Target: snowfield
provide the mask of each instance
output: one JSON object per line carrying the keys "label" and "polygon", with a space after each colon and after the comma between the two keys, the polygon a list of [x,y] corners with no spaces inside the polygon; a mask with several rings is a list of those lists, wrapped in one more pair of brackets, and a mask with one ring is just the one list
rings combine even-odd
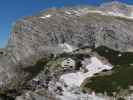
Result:
{"label": "snowfield", "polygon": [[[116,11],[109,11],[95,10],[83,9],[81,10],[76,10],[72,11],[78,16],[82,16],[85,15],[89,13],[94,13],[103,15],[108,16],[112,16],[124,18],[129,19],[133,19],[133,12],[129,12],[131,13],[128,15],[124,15],[126,14]],[[67,11],[65,13],[70,15],[73,13],[70,11],[71,12]]]}
{"label": "snowfield", "polygon": [[89,77],[91,77],[96,73],[102,72],[101,71],[106,69],[107,70],[113,69],[112,68],[112,66],[106,65],[103,64],[99,59],[95,57],[91,57],[90,60],[91,58],[91,63],[86,66],[86,69],[89,71],[86,73],[80,71],[75,73],[70,73],[62,75],[60,79],[64,81],[68,86],[72,87],[77,86],[75,87],[80,87],[80,86],[85,79]]}
{"label": "snowfield", "polygon": [[[94,92],[91,93],[93,94],[85,94],[81,92],[79,88],[80,88],[80,86],[86,78],[91,77],[96,73],[98,73],[105,69],[107,70],[111,70],[112,68],[112,66],[103,64],[97,57],[91,57],[90,60],[91,61],[86,67],[86,69],[89,71],[85,73],[81,71],[79,71],[74,73],[70,73],[64,74],[60,77],[60,81],[67,85],[67,87],[62,87],[63,89],[63,94],[62,96],[58,96],[59,99],[64,100],[108,100],[101,97],[97,96],[96,96]],[[77,92],[79,93],[76,93]]]}
{"label": "snowfield", "polygon": [[[133,19],[133,11],[132,13],[131,11],[129,15],[124,15],[126,14],[116,11],[109,11],[95,10],[90,10],[87,8],[83,8],[85,9],[81,9],[75,10],[65,11],[66,14],[70,15],[74,13],[74,14],[78,16],[82,16],[87,14],[90,13],[94,13],[103,15],[108,16],[112,16],[124,18],[129,19]],[[43,16],[39,17],[42,19],[50,18],[52,15],[50,14],[48,14]]]}
{"label": "snowfield", "polygon": [[95,13],[107,16],[112,16],[124,18],[129,19],[133,19],[133,12],[130,13],[130,15],[126,15],[122,13],[115,11],[108,11],[106,12],[98,10],[89,10],[88,13]]}

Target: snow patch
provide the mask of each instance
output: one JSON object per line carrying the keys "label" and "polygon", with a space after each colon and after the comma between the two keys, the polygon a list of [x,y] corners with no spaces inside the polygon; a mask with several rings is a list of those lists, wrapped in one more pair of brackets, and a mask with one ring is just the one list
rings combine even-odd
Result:
{"label": "snow patch", "polygon": [[84,9],[72,10],[72,11],[75,15],[80,16],[88,14],[89,11],[88,8],[84,8]]}
{"label": "snow patch", "polygon": [[88,10],[89,13],[97,13],[102,14],[103,12],[99,10]]}
{"label": "snow patch", "polygon": [[71,15],[71,12],[67,11],[65,11],[66,14]]}
{"label": "snow patch", "polygon": [[112,16],[119,17],[127,19],[133,19],[133,15],[129,14],[131,15],[126,15],[122,13],[118,12],[108,11],[110,12],[101,12],[101,15]]}
{"label": "snow patch", "polygon": [[60,79],[64,81],[66,84],[67,85],[70,87],[79,87],[82,83],[85,78],[87,78],[84,73],[80,72],[76,72],[78,73],[70,73],[62,75]]}
{"label": "snow patch", "polygon": [[[85,72],[79,71],[74,73],[70,73],[64,74],[61,76],[59,81],[63,90],[62,95],[57,95],[57,99],[58,98],[61,100],[108,100],[108,98],[106,97],[98,96],[94,93],[96,92],[89,93],[91,94],[84,93],[80,91],[80,87],[83,82],[86,78],[91,77],[96,73],[98,73],[105,69],[108,70],[112,69],[112,66],[103,64],[97,57],[91,57],[89,62],[89,59],[87,64],[85,60],[85,62],[86,66],[85,66],[88,71],[89,72],[83,73]],[[67,87],[64,86],[67,85]]]}
{"label": "snow patch", "polygon": [[95,13],[103,15],[110,16],[120,17],[128,19],[133,19],[133,12],[129,12],[131,13],[128,15],[126,15],[122,13],[115,11],[106,11],[106,12],[98,10],[88,10],[88,13]]}
{"label": "snow patch", "polygon": [[129,64],[132,66],[133,66],[133,64]]}
{"label": "snow patch", "polygon": [[[85,9],[81,9],[69,11],[65,11],[66,14],[70,15],[74,13],[75,15],[80,16],[85,15],[89,13],[95,13],[103,15],[112,16],[120,17],[128,19],[133,19],[133,12],[131,11],[129,15],[126,15],[120,12],[116,11],[108,11],[94,10],[90,10],[87,8],[83,8]],[[48,15],[41,16],[40,18],[44,19],[49,18],[53,15],[49,14],[46,14]]]}
{"label": "snow patch", "polygon": [[82,93],[78,94],[74,94],[70,92],[66,91],[64,93],[65,95],[64,96],[60,96],[60,100],[108,100],[106,99],[101,98],[103,97],[97,96],[96,96],[94,92],[91,94],[84,94]]}
{"label": "snow patch", "polygon": [[116,16],[126,16],[122,13],[110,11],[106,13],[109,15]]}
{"label": "snow patch", "polygon": [[49,18],[53,15],[47,14],[49,15],[41,16],[40,18],[44,19]]}
{"label": "snow patch", "polygon": [[84,15],[88,14],[88,10],[89,12],[88,8],[83,8],[85,9],[79,9],[78,11],[78,15],[81,15],[79,16]]}
{"label": "snow patch", "polygon": [[118,57],[121,57],[122,55],[123,54],[118,54]]}
{"label": "snow patch", "polygon": [[67,85],[71,87],[76,87],[74,86],[79,87],[80,87],[80,86],[86,78],[91,77],[96,73],[98,73],[105,69],[108,70],[112,69],[112,66],[106,65],[103,64],[100,60],[95,57],[91,57],[91,63],[86,66],[86,70],[87,68],[88,72],[84,73],[80,71],[75,73],[70,73],[62,75],[60,79],[64,81]]}

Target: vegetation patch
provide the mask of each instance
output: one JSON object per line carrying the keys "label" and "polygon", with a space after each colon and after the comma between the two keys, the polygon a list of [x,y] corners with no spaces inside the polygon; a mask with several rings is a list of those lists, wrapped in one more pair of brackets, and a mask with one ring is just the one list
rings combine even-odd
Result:
{"label": "vegetation patch", "polygon": [[[97,93],[105,93],[105,92],[109,95],[113,95],[114,93],[119,94],[120,94],[128,90],[128,92],[131,92],[130,88],[133,84],[133,80],[132,75],[133,77],[133,53],[124,52],[126,53],[124,53],[112,50],[108,48],[104,47],[100,47],[94,50],[95,51],[102,56],[108,59],[109,61],[114,67],[111,71],[104,71],[100,73],[95,75],[94,77],[86,79],[84,83],[83,84],[82,89],[87,91],[88,90],[95,91]],[[110,73],[112,74],[107,74]],[[124,94],[125,95],[127,92]]]}

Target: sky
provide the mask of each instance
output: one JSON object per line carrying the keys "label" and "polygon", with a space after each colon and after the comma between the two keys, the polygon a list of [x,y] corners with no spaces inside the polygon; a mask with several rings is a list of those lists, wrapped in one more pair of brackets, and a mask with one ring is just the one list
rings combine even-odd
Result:
{"label": "sky", "polygon": [[[11,29],[13,26],[13,25],[17,20],[23,18],[21,17],[32,15],[39,12],[40,11],[53,7],[62,7],[67,6],[84,5],[99,5],[104,2],[110,1],[112,0],[0,0],[0,48],[4,47],[6,44],[8,40],[11,30]],[[116,0],[119,1],[124,2],[129,4],[133,4],[133,0]]]}

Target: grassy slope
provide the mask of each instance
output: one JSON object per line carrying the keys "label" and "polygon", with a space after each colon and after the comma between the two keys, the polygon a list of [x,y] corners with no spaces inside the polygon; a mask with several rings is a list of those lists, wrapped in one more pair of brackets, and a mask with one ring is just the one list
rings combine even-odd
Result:
{"label": "grassy slope", "polygon": [[[112,95],[113,92],[119,93],[120,92],[124,89],[128,89],[130,85],[133,85],[133,77],[132,79],[133,73],[133,65],[131,65],[133,62],[133,53],[121,53],[117,51],[114,51],[105,47],[101,47],[94,50],[95,51],[96,51],[102,56],[106,57],[109,61],[110,63],[114,65],[114,68],[112,69],[112,73],[113,74],[109,75],[108,74],[102,75],[103,72],[91,78],[86,80],[83,87],[85,89],[90,89],[96,91],[94,92],[102,93],[107,92],[108,95]],[[120,54],[123,56],[118,56]],[[107,71],[106,73],[108,73]]]}

